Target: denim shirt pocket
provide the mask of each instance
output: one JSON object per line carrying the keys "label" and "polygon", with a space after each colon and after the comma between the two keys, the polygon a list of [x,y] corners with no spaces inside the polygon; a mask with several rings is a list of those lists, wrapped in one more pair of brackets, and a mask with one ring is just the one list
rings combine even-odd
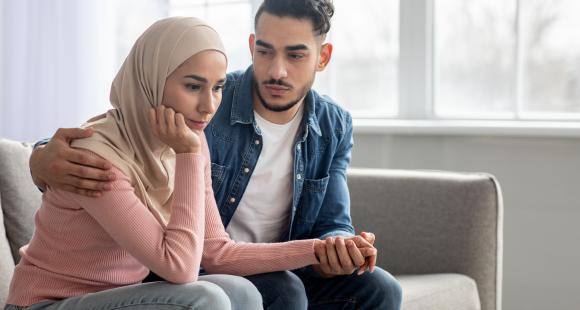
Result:
{"label": "denim shirt pocket", "polygon": [[214,193],[218,193],[218,191],[225,177],[225,172],[227,168],[227,167],[213,163],[211,163],[211,171],[212,185],[213,191]]}
{"label": "denim shirt pocket", "polygon": [[315,223],[325,196],[327,186],[330,178],[327,176],[320,179],[305,179],[303,185],[302,192],[296,216],[299,220],[309,223]]}

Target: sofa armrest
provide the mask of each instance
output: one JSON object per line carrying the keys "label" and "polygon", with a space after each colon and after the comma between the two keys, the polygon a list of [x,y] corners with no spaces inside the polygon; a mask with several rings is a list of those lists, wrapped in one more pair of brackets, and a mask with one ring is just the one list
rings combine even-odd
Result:
{"label": "sofa armrest", "polygon": [[467,275],[476,281],[483,310],[500,309],[501,301],[503,217],[502,197],[499,184],[492,175],[481,173],[461,173],[430,171],[381,170],[376,169],[350,169],[348,176],[348,180],[351,197],[351,213],[356,231],[371,231],[377,235],[376,245],[379,250],[378,265],[395,274],[456,273]]}

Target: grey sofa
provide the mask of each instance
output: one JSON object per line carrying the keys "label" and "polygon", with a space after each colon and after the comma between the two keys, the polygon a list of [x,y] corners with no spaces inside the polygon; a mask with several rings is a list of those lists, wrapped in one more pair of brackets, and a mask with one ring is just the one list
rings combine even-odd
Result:
{"label": "grey sofa", "polygon": [[[403,287],[403,310],[426,309],[472,309],[501,310],[502,256],[502,198],[497,181],[489,174],[458,173],[426,171],[406,171],[350,169],[348,178],[352,204],[351,210],[354,223],[358,231],[362,230],[374,232],[377,236],[376,244],[379,250],[379,265],[396,275]],[[19,260],[18,250],[32,235],[34,213],[40,202],[41,196],[29,177],[28,160],[31,149],[30,145],[0,138],[0,245],[0,307],[3,307],[15,262]]]}

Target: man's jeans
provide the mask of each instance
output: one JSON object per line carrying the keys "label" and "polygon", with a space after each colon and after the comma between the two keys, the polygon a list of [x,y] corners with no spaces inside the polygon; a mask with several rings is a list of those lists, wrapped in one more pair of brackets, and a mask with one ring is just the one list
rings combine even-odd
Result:
{"label": "man's jeans", "polygon": [[19,307],[8,304],[4,310],[50,310],[87,309],[110,310],[114,309],[133,310],[152,310],[156,309],[169,310],[196,309],[237,309],[241,310],[252,309],[261,309],[261,302],[260,294],[250,282],[241,277],[225,275],[208,275],[199,277],[199,281],[186,284],[173,284],[162,281],[131,285],[76,297],[69,298],[59,301],[46,301],[27,307]]}
{"label": "man's jeans", "polygon": [[341,276],[330,278],[319,278],[309,267],[295,272],[278,272],[256,275],[247,277],[258,289],[262,295],[265,309],[310,309],[314,310],[331,309],[367,309],[400,310],[402,298],[402,289],[397,280],[389,273],[382,269],[377,267],[373,273],[366,272],[358,277],[355,273],[351,275]]}

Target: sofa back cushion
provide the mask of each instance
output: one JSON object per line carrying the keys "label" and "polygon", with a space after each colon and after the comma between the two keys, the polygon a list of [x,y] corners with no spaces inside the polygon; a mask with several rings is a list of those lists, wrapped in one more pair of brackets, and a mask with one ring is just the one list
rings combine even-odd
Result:
{"label": "sofa back cushion", "polygon": [[29,242],[34,230],[34,222],[33,217],[41,202],[41,193],[35,186],[30,175],[28,163],[32,148],[30,144],[23,143],[4,139],[0,139],[0,196],[3,214],[3,220],[6,236],[8,240],[14,262],[18,262],[20,258],[18,252],[19,248]]}
{"label": "sofa back cushion", "polygon": [[1,192],[0,194],[0,308],[4,307],[9,286],[13,272],[14,266],[14,262],[13,258],[11,254],[10,246],[6,237],[5,231],[3,223],[3,215],[1,201]]}

